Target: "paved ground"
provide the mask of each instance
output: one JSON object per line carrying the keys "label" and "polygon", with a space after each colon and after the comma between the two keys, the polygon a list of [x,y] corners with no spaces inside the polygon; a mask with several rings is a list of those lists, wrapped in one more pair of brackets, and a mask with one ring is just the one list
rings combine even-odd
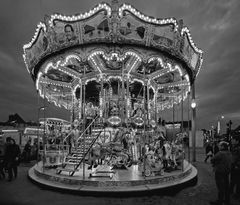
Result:
{"label": "paved ground", "polygon": [[[7,205],[51,205],[91,205],[96,204],[101,205],[105,204],[110,205],[115,205],[132,204],[141,205],[139,204],[150,205],[160,204],[167,205],[208,205],[210,200],[215,200],[216,196],[216,189],[214,181],[214,178],[211,166],[209,163],[204,163],[204,149],[197,149],[197,161],[194,165],[198,168],[198,182],[195,186],[186,188],[178,192],[171,195],[161,195],[161,193],[157,194],[156,193],[148,196],[126,197],[100,197],[80,196],[68,194],[61,193],[53,191],[45,190],[33,184],[27,177],[27,172],[31,165],[22,164],[19,168],[19,177],[11,182],[7,182],[6,180],[0,180],[0,205]],[[232,205],[239,205],[240,201],[232,200]]]}

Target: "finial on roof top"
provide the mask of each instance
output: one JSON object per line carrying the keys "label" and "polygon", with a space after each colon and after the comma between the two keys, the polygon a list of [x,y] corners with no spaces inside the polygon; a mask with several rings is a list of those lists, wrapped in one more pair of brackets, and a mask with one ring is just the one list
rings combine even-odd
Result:
{"label": "finial on roof top", "polygon": [[119,6],[119,1],[117,0],[112,0],[111,5],[112,5],[112,9],[113,11],[117,11]]}

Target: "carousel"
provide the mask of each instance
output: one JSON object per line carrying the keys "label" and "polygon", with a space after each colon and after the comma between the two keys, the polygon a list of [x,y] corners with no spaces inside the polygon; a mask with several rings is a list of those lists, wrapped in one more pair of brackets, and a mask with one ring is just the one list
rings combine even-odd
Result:
{"label": "carousel", "polygon": [[70,121],[51,118],[42,119],[40,126],[44,131],[39,153],[40,159],[35,166],[29,170],[29,177],[34,181],[40,184],[61,189],[83,192],[123,192],[146,191],[164,188],[187,182],[197,176],[197,171],[185,158],[184,133],[182,127],[179,133],[169,135],[161,113],[169,112],[176,106],[182,104],[185,99],[189,99],[189,94],[202,64],[202,52],[194,43],[188,28],[183,26],[183,21],[173,18],[159,19],[147,16],[129,5],[113,0],[111,4],[101,3],[86,13],[69,16],[58,14],[47,16],[38,24],[35,34],[30,42],[24,46],[24,59],[27,69],[33,80],[39,94],[43,99],[53,103],[60,109],[67,109],[70,115],[65,117]]}

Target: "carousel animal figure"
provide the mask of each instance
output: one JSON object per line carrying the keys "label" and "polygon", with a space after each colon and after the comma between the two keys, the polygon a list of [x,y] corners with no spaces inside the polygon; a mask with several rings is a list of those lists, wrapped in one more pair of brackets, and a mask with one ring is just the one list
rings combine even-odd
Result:
{"label": "carousel animal figure", "polygon": [[[156,152],[153,147],[149,147],[149,149],[146,153],[145,158],[145,165],[144,167],[144,162],[142,159],[139,163],[139,169],[142,173],[143,174],[148,177],[148,176],[163,175],[163,165],[162,161],[156,154]],[[145,167],[145,172],[144,170]]]}
{"label": "carousel animal figure", "polygon": [[113,166],[115,165],[118,167],[123,166],[121,165],[128,167],[132,165],[132,158],[131,154],[127,148],[128,145],[127,138],[124,134],[124,130],[122,129],[117,131],[112,141],[108,141],[104,143],[99,143],[99,142],[91,148],[90,153],[90,158],[89,156],[90,161],[90,165],[89,169],[91,169],[94,164],[95,168],[98,164],[103,164],[101,163],[108,164],[109,166]]}
{"label": "carousel animal figure", "polygon": [[163,151],[163,165],[165,170],[169,170],[170,166],[171,149],[171,146],[169,141],[165,141],[164,140],[162,149]]}
{"label": "carousel animal figure", "polygon": [[176,155],[177,151],[177,147],[174,141],[172,141],[171,146],[171,156],[170,157],[173,168],[176,169],[177,168]]}
{"label": "carousel animal figure", "polygon": [[176,153],[176,160],[177,164],[183,163],[182,162],[182,161],[184,157],[184,140],[186,137],[186,133],[179,133],[177,136],[176,141],[175,139]]}

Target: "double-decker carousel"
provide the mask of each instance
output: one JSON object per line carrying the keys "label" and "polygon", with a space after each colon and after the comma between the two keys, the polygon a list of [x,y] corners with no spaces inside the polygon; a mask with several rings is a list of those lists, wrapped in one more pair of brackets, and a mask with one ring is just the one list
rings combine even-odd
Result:
{"label": "double-decker carousel", "polygon": [[70,123],[46,124],[48,120],[44,120],[41,124],[45,131],[41,137],[43,144],[40,151],[41,159],[36,165],[29,170],[29,177],[36,182],[51,187],[80,192],[117,192],[130,192],[155,190],[182,184],[196,177],[198,172],[191,164],[184,159],[184,152],[183,135],[169,137],[166,133],[166,127],[158,120],[162,113],[177,105],[187,98],[202,63],[202,51],[195,46],[187,27],[183,27],[183,20],[178,21],[174,18],[158,19],[144,15],[133,7],[125,4],[120,5],[117,0],[113,0],[111,4],[101,3],[89,11],[83,14],[68,16],[57,14],[45,17],[43,22],[38,23],[35,35],[29,43],[24,46],[24,58],[27,69],[33,80],[40,96],[59,107],[70,111]]}

